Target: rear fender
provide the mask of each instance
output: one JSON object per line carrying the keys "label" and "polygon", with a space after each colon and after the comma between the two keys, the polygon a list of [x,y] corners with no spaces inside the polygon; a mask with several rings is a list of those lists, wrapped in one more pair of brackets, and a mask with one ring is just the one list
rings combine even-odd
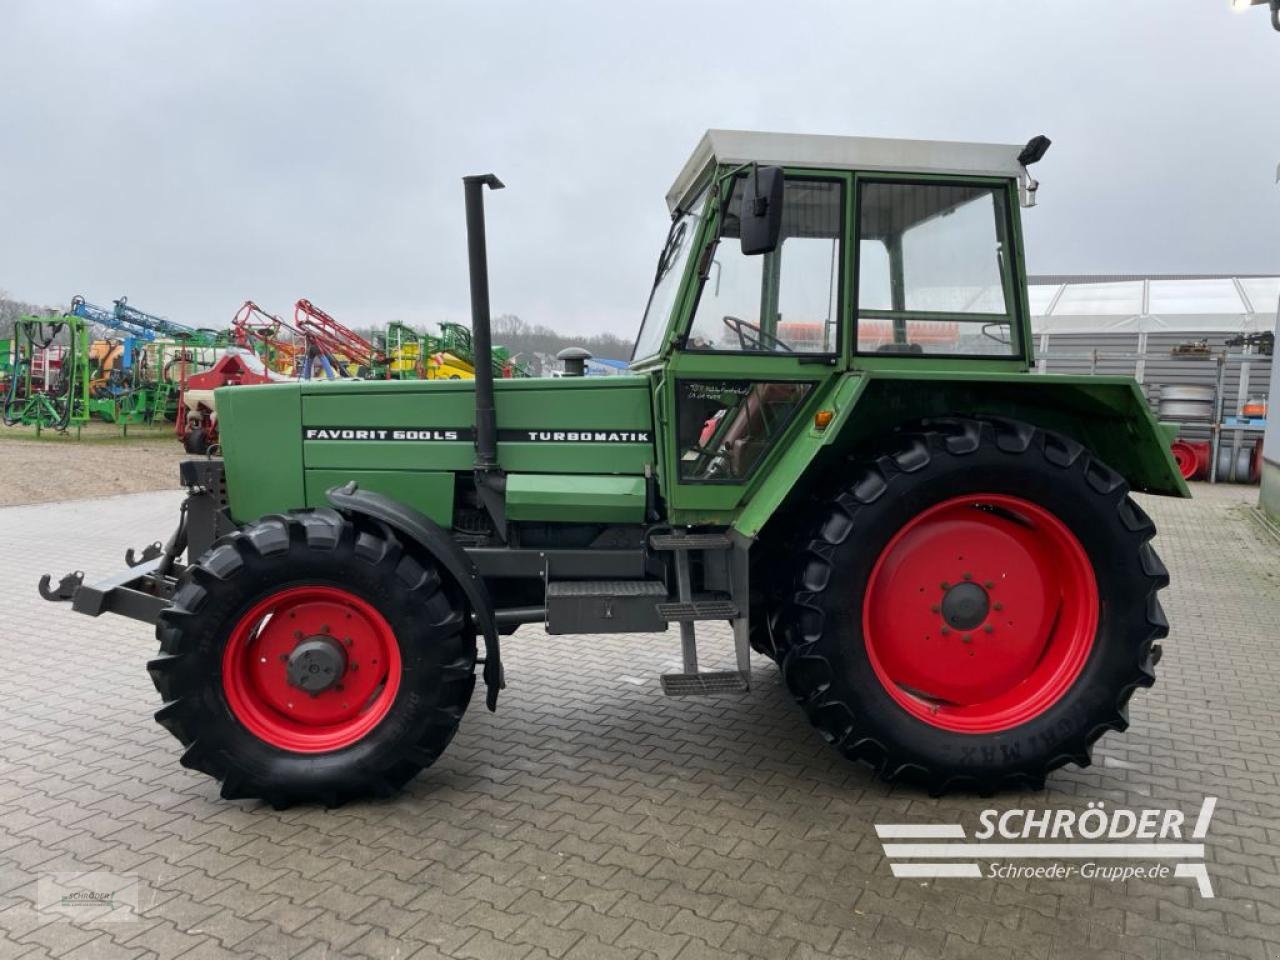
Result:
{"label": "rear fender", "polygon": [[900,425],[924,418],[951,415],[993,415],[1020,420],[1070,436],[1118,471],[1135,491],[1178,497],[1191,496],[1171,453],[1166,429],[1154,418],[1137,382],[1127,377],[983,373],[913,373],[909,371],[877,371],[848,375],[832,395],[833,420],[824,432],[811,426],[798,436],[736,520],[733,527],[746,536],[755,537],[775,513],[794,497],[804,497],[817,480],[844,457]]}
{"label": "rear fender", "polygon": [[335,508],[344,513],[367,516],[387,524],[401,536],[423,549],[435,559],[455,582],[468,601],[484,639],[486,653],[483,676],[487,688],[486,705],[490,711],[495,710],[499,690],[506,686],[500,657],[499,638],[491,600],[484,582],[473,564],[449,533],[428,517],[415,509],[379,493],[360,489],[354,481],[328,490],[325,496]]}

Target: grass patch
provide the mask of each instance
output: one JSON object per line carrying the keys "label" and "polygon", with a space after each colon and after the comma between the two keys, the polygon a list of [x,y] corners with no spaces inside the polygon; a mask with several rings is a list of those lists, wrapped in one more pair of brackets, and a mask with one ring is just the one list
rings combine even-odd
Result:
{"label": "grass patch", "polygon": [[127,444],[137,441],[150,441],[167,440],[177,444],[173,424],[157,424],[129,425],[126,435],[120,425],[92,421],[82,426],[78,438],[76,428],[72,427],[64,434],[50,428],[42,428],[38,435],[35,426],[0,427],[0,442],[8,440],[33,443]]}

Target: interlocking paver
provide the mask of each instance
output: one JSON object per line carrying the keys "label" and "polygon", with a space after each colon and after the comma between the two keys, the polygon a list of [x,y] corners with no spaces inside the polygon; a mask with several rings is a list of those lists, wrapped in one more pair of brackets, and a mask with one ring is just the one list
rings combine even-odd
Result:
{"label": "interlocking paver", "polygon": [[[78,567],[96,576],[116,571],[124,547],[163,533],[176,515],[177,494],[145,494],[84,504],[0,509],[0,537],[22,548],[0,551],[0,605],[6,663],[0,690],[0,956],[217,960],[251,957],[515,957],[521,960],[871,957],[1226,958],[1280,959],[1280,659],[1280,546],[1247,515],[1248,490],[1199,486],[1193,502],[1142,498],[1162,530],[1157,545],[1174,582],[1162,598],[1173,627],[1155,688],[1133,699],[1129,732],[1101,741],[1092,768],[1056,772],[1045,793],[987,801],[961,796],[938,800],[878,781],[839,758],[805,725],[771,664],[757,659],[754,691],[747,698],[665,700],[655,678],[678,658],[676,636],[553,637],[526,627],[504,643],[509,682],[496,716],[474,705],[446,756],[393,800],[278,812],[256,803],[221,801],[214,783],[179,766],[177,744],[150,719],[157,700],[144,669],[156,646],[149,628],[111,617],[89,620],[46,604],[33,593],[34,576]],[[1206,793],[1221,798],[1206,854],[1218,897],[1205,901],[1183,882],[911,881],[892,878],[873,830],[876,821],[956,821],[987,805],[1197,806]],[[107,926],[35,910],[36,881],[55,868],[139,873],[145,890],[139,920]],[[731,657],[727,631],[707,627],[706,662]]]}

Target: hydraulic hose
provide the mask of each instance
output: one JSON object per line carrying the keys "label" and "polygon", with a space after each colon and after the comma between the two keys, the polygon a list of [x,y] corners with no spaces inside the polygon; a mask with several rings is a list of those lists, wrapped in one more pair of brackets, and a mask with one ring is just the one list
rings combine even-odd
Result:
{"label": "hydraulic hose", "polygon": [[[4,398],[3,407],[0,417],[6,426],[12,426],[18,424],[20,417],[11,417],[11,411],[17,397],[18,381],[24,377],[23,365],[29,365],[29,360],[24,361],[15,355],[15,361],[12,369],[10,382]],[[15,339],[15,353],[17,353],[17,343]]]}

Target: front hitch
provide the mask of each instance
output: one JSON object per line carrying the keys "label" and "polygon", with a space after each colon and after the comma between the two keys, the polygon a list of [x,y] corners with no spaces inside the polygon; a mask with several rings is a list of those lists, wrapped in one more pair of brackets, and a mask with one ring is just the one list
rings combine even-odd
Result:
{"label": "front hitch", "polygon": [[169,605],[186,566],[179,559],[185,551],[197,555],[204,552],[216,538],[231,527],[222,496],[222,465],[219,460],[184,461],[181,467],[181,480],[190,492],[182,504],[176,529],[165,542],[156,541],[139,551],[129,547],[124,556],[126,569],[98,583],[85,584],[83,571],[68,572],[54,587],[51,575],[43,575],[38,584],[39,593],[46,600],[54,602],[71,601],[74,611],[95,617],[103,613],[113,613],[155,624],[160,612]]}

